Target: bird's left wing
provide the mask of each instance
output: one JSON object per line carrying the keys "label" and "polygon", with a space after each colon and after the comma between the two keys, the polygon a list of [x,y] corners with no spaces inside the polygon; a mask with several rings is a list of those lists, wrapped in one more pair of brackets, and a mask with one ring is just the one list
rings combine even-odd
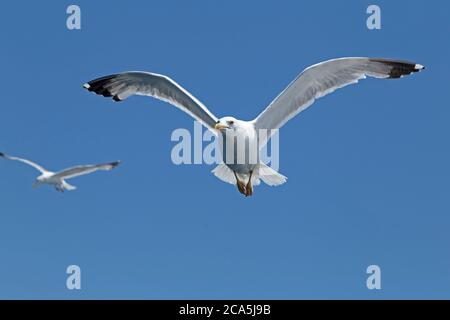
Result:
{"label": "bird's left wing", "polygon": [[111,170],[117,167],[120,163],[121,162],[117,161],[116,162],[94,165],[90,165],[78,166],[66,169],[56,173],[54,175],[55,178],[66,179],[74,178],[75,177],[92,173],[99,170]]}
{"label": "bird's left wing", "polygon": [[[377,58],[365,58],[357,57],[355,58],[342,58],[330,60],[314,65],[304,70],[285,90],[281,92],[259,116],[252,121],[257,129],[277,129],[281,127],[289,120],[312,104],[317,99],[347,85],[356,83],[367,76],[378,78],[398,78],[422,70],[424,66],[411,62]],[[265,142],[260,142],[260,146],[264,146]]]}
{"label": "bird's left wing", "polygon": [[125,72],[123,73],[107,76],[90,81],[84,85],[85,88],[98,94],[107,97],[111,97],[116,101],[121,101],[132,95],[139,95],[150,96],[167,102],[187,113],[200,122],[215,133],[214,127],[218,119],[198,100],[186,90],[170,78],[166,76],[158,74],[146,72]]}

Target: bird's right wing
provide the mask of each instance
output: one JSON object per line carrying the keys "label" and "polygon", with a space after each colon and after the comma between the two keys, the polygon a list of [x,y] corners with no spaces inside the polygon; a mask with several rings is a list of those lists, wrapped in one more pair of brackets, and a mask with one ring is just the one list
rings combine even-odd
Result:
{"label": "bird's right wing", "polygon": [[75,177],[92,173],[99,170],[103,170],[108,171],[113,169],[117,167],[120,163],[120,161],[116,161],[116,162],[94,165],[86,165],[78,166],[66,169],[56,173],[54,175],[55,178],[68,179],[74,178]]}
{"label": "bird's right wing", "polygon": [[98,78],[82,85],[88,90],[107,97],[111,97],[116,101],[121,101],[132,95],[139,95],[150,96],[167,102],[187,113],[200,122],[215,133],[214,127],[218,119],[198,100],[186,90],[167,76],[146,72],[126,72]]}
{"label": "bird's right wing", "polygon": [[36,169],[42,173],[44,173],[49,172],[41,166],[29,160],[16,157],[13,157],[0,152],[0,157],[4,157],[4,158],[9,160],[18,161],[26,164],[31,166]]}

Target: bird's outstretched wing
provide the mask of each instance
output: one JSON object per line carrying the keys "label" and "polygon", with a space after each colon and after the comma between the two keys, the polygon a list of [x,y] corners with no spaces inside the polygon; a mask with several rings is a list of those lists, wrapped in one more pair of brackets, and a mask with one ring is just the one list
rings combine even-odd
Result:
{"label": "bird's outstretched wing", "polygon": [[42,173],[44,173],[48,172],[46,169],[39,165],[29,160],[11,156],[5,154],[0,152],[0,157],[2,157],[9,160],[12,160],[21,162],[33,167]]}
{"label": "bird's outstretched wing", "polygon": [[75,177],[92,173],[99,170],[107,170],[105,171],[111,170],[117,167],[120,163],[120,161],[116,161],[116,162],[94,165],[90,165],[78,166],[66,169],[59,172],[55,173],[53,177],[63,179],[70,179]]}
{"label": "bird's outstretched wing", "polygon": [[107,97],[111,97],[116,101],[121,101],[132,95],[139,95],[150,96],[167,102],[177,107],[183,111],[189,114],[208,128],[213,129],[218,119],[198,100],[186,90],[167,76],[145,72],[125,72],[123,73],[102,77],[91,81],[83,85],[88,90]]}
{"label": "bird's outstretched wing", "polygon": [[[422,65],[411,62],[378,58],[374,58],[354,57],[355,58],[342,58],[330,60],[311,66],[304,70],[285,90],[281,92],[259,116],[252,121],[257,129],[277,129],[281,127],[289,120],[312,104],[317,99],[347,85],[356,83],[367,76],[378,78],[398,78],[425,69]],[[260,142],[260,147],[266,142]]]}

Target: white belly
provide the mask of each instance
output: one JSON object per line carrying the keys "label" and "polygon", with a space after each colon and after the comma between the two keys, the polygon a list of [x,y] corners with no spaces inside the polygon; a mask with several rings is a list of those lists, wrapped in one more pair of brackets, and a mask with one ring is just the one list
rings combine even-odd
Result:
{"label": "white belly", "polygon": [[254,169],[259,162],[259,158],[258,141],[256,132],[252,126],[241,128],[234,130],[228,130],[224,132],[219,140],[220,150],[221,148],[223,162],[232,170],[236,172],[236,173],[247,174]]}

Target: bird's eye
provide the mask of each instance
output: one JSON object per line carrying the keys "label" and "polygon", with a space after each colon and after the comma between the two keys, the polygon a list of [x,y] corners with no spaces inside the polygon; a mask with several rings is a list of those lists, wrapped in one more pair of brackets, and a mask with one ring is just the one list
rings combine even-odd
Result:
{"label": "bird's eye", "polygon": [[230,120],[231,121],[227,121],[229,125],[233,125],[234,123],[234,121]]}

